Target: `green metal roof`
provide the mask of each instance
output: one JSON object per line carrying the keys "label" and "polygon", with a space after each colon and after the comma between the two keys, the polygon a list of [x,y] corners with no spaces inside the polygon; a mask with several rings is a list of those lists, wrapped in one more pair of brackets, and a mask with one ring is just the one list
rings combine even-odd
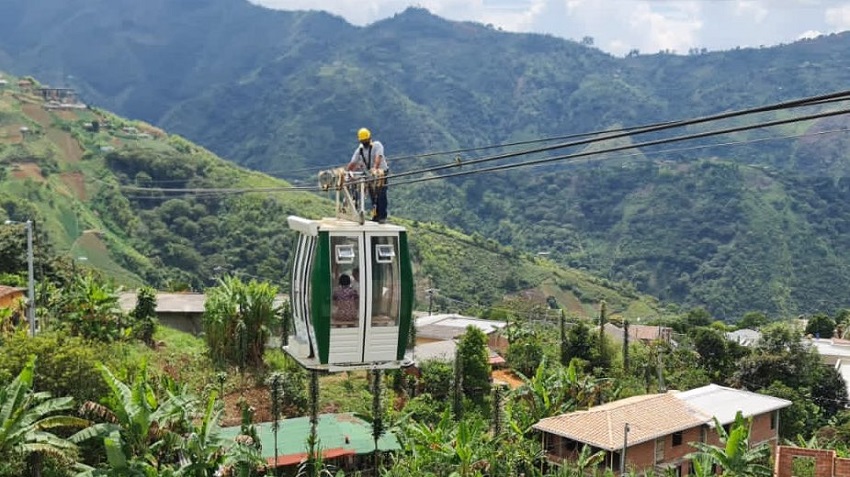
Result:
{"label": "green metal roof", "polygon": [[[317,430],[321,448],[326,451],[334,450],[357,454],[367,454],[374,451],[371,424],[357,417],[352,413],[343,413],[339,414],[320,414]],[[278,457],[305,453],[307,449],[306,441],[310,432],[309,417],[299,417],[279,420],[278,437]],[[255,424],[262,446],[262,457],[274,460],[274,435],[271,422]],[[381,451],[393,451],[401,449],[400,443],[395,435],[388,431],[378,440],[378,446]],[[221,436],[228,439],[233,439],[241,432],[241,426],[222,428]]]}

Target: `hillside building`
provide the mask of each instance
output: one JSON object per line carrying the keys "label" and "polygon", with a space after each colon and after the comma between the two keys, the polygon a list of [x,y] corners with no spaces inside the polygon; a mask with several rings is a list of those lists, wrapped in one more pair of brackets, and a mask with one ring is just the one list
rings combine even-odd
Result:
{"label": "hillside building", "polygon": [[650,470],[663,473],[671,470],[677,475],[690,475],[694,473],[687,455],[695,450],[689,442],[704,442],[715,445],[720,443],[715,426],[714,417],[724,427],[735,421],[736,412],[741,412],[744,418],[753,418],[750,439],[752,445],[765,443],[775,450],[779,434],[779,411],[791,405],[787,400],[713,384],[683,392],[674,391],[631,397],[583,410],[543,419],[533,426],[541,435],[548,460],[556,464],[576,460],[584,445],[590,446],[592,452],[604,451],[605,459],[599,466],[619,472],[625,450],[625,468],[641,474]]}

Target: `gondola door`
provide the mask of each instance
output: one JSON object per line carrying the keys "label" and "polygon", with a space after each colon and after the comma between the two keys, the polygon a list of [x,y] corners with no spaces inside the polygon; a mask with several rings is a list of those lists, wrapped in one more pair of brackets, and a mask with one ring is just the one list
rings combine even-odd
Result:
{"label": "gondola door", "polygon": [[331,271],[330,278],[331,300],[329,363],[356,363],[362,361],[364,345],[363,334],[366,323],[365,315],[366,299],[361,282],[362,278],[361,270],[365,270],[364,250],[364,240],[362,232],[330,232],[330,238]]}
{"label": "gondola door", "polygon": [[364,260],[368,263],[369,276],[364,278],[366,301],[365,306],[364,361],[369,362],[391,361],[398,359],[402,288],[402,282],[400,270],[399,238],[398,234],[383,234],[376,232],[366,232],[365,237],[366,248]]}

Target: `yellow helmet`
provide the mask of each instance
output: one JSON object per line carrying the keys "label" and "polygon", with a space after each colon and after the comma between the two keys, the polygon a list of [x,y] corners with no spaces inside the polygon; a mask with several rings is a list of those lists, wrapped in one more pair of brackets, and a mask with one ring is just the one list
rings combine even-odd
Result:
{"label": "yellow helmet", "polygon": [[361,141],[369,140],[371,138],[371,134],[369,130],[366,128],[360,128],[358,132],[358,140]]}

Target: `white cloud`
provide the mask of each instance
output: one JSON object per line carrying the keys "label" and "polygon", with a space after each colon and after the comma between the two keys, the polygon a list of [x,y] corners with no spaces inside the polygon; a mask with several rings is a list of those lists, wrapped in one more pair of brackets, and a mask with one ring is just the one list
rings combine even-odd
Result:
{"label": "white cloud", "polygon": [[355,25],[364,25],[393,15],[413,5],[424,7],[437,15],[453,20],[475,21],[496,26],[508,31],[549,33],[560,37],[578,40],[586,36],[594,37],[596,47],[619,56],[635,48],[647,53],[670,49],[685,54],[690,48],[729,49],[737,46],[750,47],[791,42],[805,36],[850,29],[850,0],[731,0],[725,1],[703,0],[250,0],[269,7],[292,10],[322,9],[342,16]]}
{"label": "white cloud", "polygon": [[850,28],[850,4],[845,4],[840,6],[827,9],[825,16],[826,23],[828,24],[837,30],[844,30]]}

